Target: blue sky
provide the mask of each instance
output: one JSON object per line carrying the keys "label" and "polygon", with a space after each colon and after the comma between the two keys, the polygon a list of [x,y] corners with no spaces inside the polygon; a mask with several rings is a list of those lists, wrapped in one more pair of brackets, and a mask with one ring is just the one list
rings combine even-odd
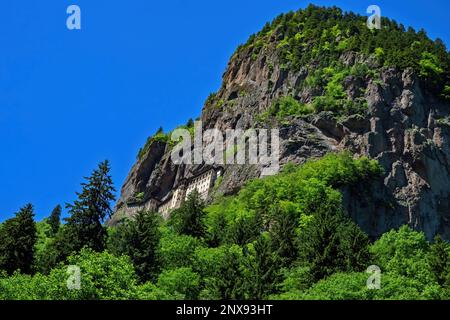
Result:
{"label": "blue sky", "polygon": [[[286,0],[210,0],[200,1],[98,0],[44,1],[3,0],[0,9],[0,221],[10,217],[22,206],[29,202],[34,203],[38,220],[47,216],[55,205],[73,201],[83,177],[88,175],[101,160],[110,159],[112,166],[112,174],[118,191],[136,158],[136,154],[147,138],[161,126],[168,130],[199,115],[205,98],[220,87],[221,77],[229,58],[239,44],[280,13],[304,7],[310,2]],[[393,18],[407,26],[426,29],[431,38],[441,37],[449,48],[450,40],[448,14],[450,10],[449,0],[409,1],[312,1],[315,5],[333,5],[362,14],[370,4],[376,4],[381,7],[383,15]],[[69,31],[66,27],[66,8],[73,3],[81,7],[82,14],[82,31]]]}

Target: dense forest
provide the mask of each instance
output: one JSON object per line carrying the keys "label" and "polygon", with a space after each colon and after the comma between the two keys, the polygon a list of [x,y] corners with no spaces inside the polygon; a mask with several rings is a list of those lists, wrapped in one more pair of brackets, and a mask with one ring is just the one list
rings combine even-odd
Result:
{"label": "dense forest", "polygon": [[[33,221],[33,207],[28,205],[21,209],[14,218],[5,221],[0,228],[0,299],[275,299],[450,299],[450,246],[438,236],[433,243],[427,242],[423,233],[414,231],[407,226],[389,232],[373,242],[344,214],[340,189],[344,187],[357,188],[371,180],[380,178],[383,171],[376,161],[365,158],[353,159],[348,153],[327,155],[322,159],[308,162],[301,166],[287,165],[279,175],[249,182],[236,196],[219,199],[215,204],[205,207],[197,193],[192,193],[188,200],[165,221],[155,212],[141,212],[132,220],[128,220],[113,228],[106,228],[103,222],[111,211],[110,204],[114,197],[108,162],[102,163],[83,184],[77,200],[67,206],[69,216],[64,224],[60,223],[61,207],[57,206],[48,218],[40,222]],[[371,264],[381,268],[381,289],[371,289],[366,286],[370,275],[366,271]],[[68,288],[69,266],[80,267],[81,284],[78,288]]]}
{"label": "dense forest", "polygon": [[[287,164],[278,175],[250,181],[234,196],[219,198],[207,206],[194,191],[185,203],[165,220],[156,212],[139,212],[134,219],[125,220],[115,227],[107,227],[105,222],[112,214],[115,194],[108,161],[101,163],[83,183],[75,201],[65,206],[67,218],[61,219],[63,208],[59,205],[42,221],[35,221],[34,207],[29,204],[20,209],[14,217],[0,224],[0,299],[26,300],[33,299],[65,300],[70,299],[131,299],[146,300],[169,299],[358,299],[450,299],[450,245],[438,236],[430,243],[423,233],[405,226],[387,233],[378,239],[371,239],[347,216],[343,207],[342,190],[347,187],[369,193],[369,182],[382,178],[383,170],[377,161],[363,157],[355,158],[344,152],[309,161],[302,165]],[[310,6],[306,9],[281,15],[242,45],[235,54],[248,50],[256,56],[265,50],[276,50],[283,61],[283,67],[295,70],[310,68],[304,85],[317,89],[317,95],[310,104],[304,104],[288,96],[278,99],[268,111],[259,115],[260,122],[275,116],[278,120],[325,110],[341,114],[358,113],[365,108],[364,101],[350,100],[343,93],[342,80],[349,75],[363,76],[380,72],[365,64],[347,69],[337,58],[344,52],[357,52],[375,58],[380,68],[394,66],[401,69],[412,68],[423,81],[427,89],[443,100],[450,99],[450,56],[442,41],[429,39],[423,30],[418,32],[383,17],[383,30],[369,30],[366,26],[366,18],[334,8],[321,8]],[[366,272],[370,266],[377,266],[381,272],[381,287],[369,288],[367,282],[373,274]],[[141,158],[153,141],[169,141],[161,128],[138,153]],[[73,265],[80,270],[80,287],[67,286],[73,278]],[[192,131],[192,120],[184,126]]]}

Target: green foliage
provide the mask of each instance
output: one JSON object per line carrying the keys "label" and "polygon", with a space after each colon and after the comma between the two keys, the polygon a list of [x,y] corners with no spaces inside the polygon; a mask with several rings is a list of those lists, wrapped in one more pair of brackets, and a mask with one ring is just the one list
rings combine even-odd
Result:
{"label": "green foliage", "polygon": [[438,299],[442,293],[442,290],[435,286],[428,287],[414,279],[392,274],[382,275],[382,284],[380,290],[372,290],[368,289],[366,284],[369,274],[365,273],[336,273],[328,278],[320,281],[309,289],[305,291],[290,291],[274,297],[278,299],[297,300],[410,300],[433,299]]}
{"label": "green foliage", "polygon": [[211,93],[208,97],[205,103],[205,105],[210,106],[213,104],[217,96],[217,93]]}
{"label": "green foliage", "polygon": [[63,208],[59,205],[57,205],[53,210],[51,214],[48,219],[48,223],[51,228],[51,230],[52,236],[56,235],[59,230],[60,224],[60,220],[62,209]]}
{"label": "green foliage", "polygon": [[263,233],[254,243],[248,245],[249,251],[246,261],[246,287],[248,294],[248,298],[252,300],[259,300],[266,299],[274,290],[280,275],[278,255],[274,254],[273,255],[271,239],[267,234]]}
{"label": "green foliage", "polygon": [[429,249],[429,245],[423,233],[416,232],[406,225],[397,230],[393,230],[385,234],[371,247],[371,251],[375,258],[376,264],[380,266],[382,270],[403,276],[418,279],[422,282],[434,282],[434,278],[428,266],[427,257],[427,252]]}
{"label": "green foliage", "polygon": [[376,161],[363,158],[353,160],[350,154],[331,154],[318,161],[311,161],[300,167],[284,171],[276,177],[268,177],[264,179],[258,179],[250,182],[242,189],[237,197],[223,199],[206,209],[207,214],[205,220],[207,234],[212,243],[217,246],[223,244],[236,244],[243,245],[255,241],[263,231],[269,231],[269,225],[286,230],[283,234],[285,239],[273,239],[279,244],[283,242],[284,258],[292,259],[293,252],[289,249],[292,242],[292,226],[286,221],[280,221],[280,215],[285,214],[289,215],[291,220],[299,222],[301,216],[315,213],[319,207],[330,198],[340,208],[340,193],[332,189],[348,185],[362,184],[380,176],[384,172]]}
{"label": "green foliage", "polygon": [[189,300],[196,299],[200,290],[200,276],[194,272],[189,268],[184,267],[170,270],[166,270],[161,273],[158,279],[157,284],[158,288],[166,292],[173,297],[177,297],[177,299],[185,300]]}
{"label": "green foliage", "polygon": [[150,149],[151,146],[155,143],[167,143],[170,139],[170,134],[165,134],[162,127],[160,127],[156,133],[152,136],[148,138],[143,148],[140,149],[137,156],[137,159],[141,159],[147,154]]}
{"label": "green foliage", "polygon": [[446,85],[444,88],[442,93],[441,96],[444,100],[450,101],[450,85]]}
{"label": "green foliage", "polygon": [[282,120],[290,116],[301,116],[309,114],[315,111],[310,105],[301,104],[291,96],[284,96],[284,97],[277,99],[266,112],[263,113],[259,118],[260,121],[266,121],[270,117],[274,117],[279,120]]}
{"label": "green foliage", "polygon": [[[221,259],[220,260],[216,260],[213,269],[207,269],[211,271],[199,271],[206,276],[204,276],[204,287],[200,295],[204,299],[213,299],[236,300],[246,299],[248,297],[247,292],[249,284],[246,280],[248,277],[248,272],[245,267],[245,259],[242,247],[234,245],[213,249],[216,255],[220,255]],[[205,261],[199,257],[198,257],[198,262]]]}
{"label": "green foliage", "polygon": [[440,66],[440,62],[436,55],[433,54],[428,52],[423,52],[422,54],[422,58],[419,63],[420,69],[420,75],[425,78],[435,78],[441,75],[444,71],[442,67]]}
{"label": "green foliage", "polygon": [[[423,30],[417,32],[411,28],[405,30],[404,26],[390,19],[382,19],[382,30],[369,30],[366,25],[367,17],[358,15],[351,12],[344,12],[336,7],[325,8],[310,5],[306,8],[280,15],[258,33],[250,37],[246,44],[239,47],[237,53],[246,52],[250,55],[259,52],[261,46],[277,52],[285,69],[289,69],[295,72],[305,67],[312,71],[324,68],[338,62],[343,54],[350,52],[357,52],[366,57],[375,56],[381,66],[394,67],[401,69],[412,68],[424,80],[423,84],[436,93],[441,94],[445,86],[450,85],[450,64],[449,53],[441,39],[431,40]],[[320,106],[328,105],[331,101],[321,99]]]}
{"label": "green foliage", "polygon": [[60,231],[57,237],[57,246],[60,253],[60,259],[63,260],[64,258],[86,246],[96,251],[101,251],[105,248],[107,232],[103,224],[106,217],[110,217],[112,212],[111,201],[115,201],[113,182],[109,174],[110,168],[108,161],[103,161],[93,172],[91,176],[86,178],[87,182],[82,183],[82,193],[77,193],[78,199],[72,204],[67,204],[70,216],[67,220],[67,224]]}
{"label": "green foliage", "polygon": [[145,196],[145,193],[144,192],[140,192],[135,195],[135,199],[139,201],[143,201]]}
{"label": "green foliage", "polygon": [[37,232],[34,217],[33,206],[29,203],[19,211],[14,218],[8,220],[3,223],[0,230],[0,270],[5,270],[8,274],[12,274],[13,272],[18,270],[24,273],[31,273],[32,265],[34,257],[34,249],[37,239]]}
{"label": "green foliage", "polygon": [[[86,230],[97,230],[108,234],[107,250],[89,247],[97,238],[83,237],[85,248],[70,247],[73,251],[66,260],[61,259],[61,253],[71,252],[63,244],[78,238],[70,219],[54,236],[48,220],[37,223],[34,228],[31,206],[22,209],[23,214],[0,225],[0,253],[3,271],[0,271],[0,299],[27,300],[69,300],[138,299],[153,300],[182,299],[347,299],[370,300],[401,299],[446,299],[450,298],[449,281],[449,245],[438,237],[430,246],[424,235],[405,226],[387,233],[371,245],[367,237],[343,212],[341,188],[361,188],[382,175],[383,171],[377,162],[363,157],[355,160],[349,153],[328,154],[320,160],[309,161],[302,166],[288,165],[276,176],[250,181],[237,196],[224,198],[206,208],[197,194],[193,194],[185,205],[165,223],[156,213],[139,212],[136,217],[108,230],[96,228],[106,215],[97,214],[96,218],[89,214],[93,205],[87,205],[86,199],[93,199],[94,190],[108,190],[109,179],[102,173],[103,179],[89,178],[77,200],[76,213],[88,221]],[[12,243],[28,244],[33,235],[37,236],[20,267],[5,269],[14,259],[5,259]],[[375,264],[381,268],[381,289],[369,290],[366,283],[370,275],[364,272],[368,266]],[[81,289],[70,290],[67,285],[69,277],[68,266],[78,266],[81,272]],[[107,201],[93,203],[107,212]],[[32,236],[17,236],[20,232],[11,232],[19,229]],[[29,276],[22,272],[39,272]]]}
{"label": "green foliage", "polygon": [[278,208],[274,208],[275,212],[271,213],[273,217],[272,225],[269,230],[270,237],[272,240],[272,249],[279,258],[278,262],[280,266],[288,266],[295,261],[298,256],[297,248],[296,247],[297,236],[298,218],[297,207],[293,202],[283,201]]}
{"label": "green foliage", "polygon": [[160,242],[160,250],[162,266],[165,269],[175,269],[175,268],[191,266],[193,262],[194,258],[194,254],[196,249],[201,246],[201,242],[197,239],[191,236],[187,235],[180,235],[167,229],[163,230],[163,235]]}
{"label": "green foliage", "polygon": [[431,246],[430,251],[428,255],[428,260],[429,266],[432,272],[437,283],[441,286],[450,286],[450,246],[439,236],[437,236],[434,243]]}
{"label": "green foliage", "polygon": [[37,235],[37,239],[36,244],[34,250],[34,261],[33,270],[40,273],[47,274],[52,270],[50,269],[56,265],[56,261],[57,253],[55,249],[53,244],[54,240],[53,236],[54,236],[52,227],[47,220],[45,220],[40,222],[36,223]]}
{"label": "green foliage", "polygon": [[[131,263],[127,257],[122,257],[118,258],[106,252],[100,253],[96,253],[88,249],[83,249],[80,253],[69,257],[66,265],[62,265],[57,268],[53,269],[49,276],[45,276],[38,274],[32,277],[23,275],[17,273],[8,278],[0,278],[0,299],[17,300],[98,300],[109,299],[114,300],[127,299],[131,299],[135,296],[136,284],[136,277]],[[79,266],[81,273],[80,290],[70,290],[66,284],[70,275],[67,271],[68,265]]]}
{"label": "green foliage", "polygon": [[158,253],[161,234],[159,228],[161,221],[160,216],[156,213],[140,211],[133,220],[127,221],[120,225],[110,238],[110,242],[107,247],[118,256],[123,255],[129,256],[137,273],[142,283],[150,280],[155,280],[159,272],[160,259]]}
{"label": "green foliage", "polygon": [[383,61],[385,53],[383,48],[379,47],[378,47],[376,48],[375,49],[375,55],[378,59],[379,61]]}
{"label": "green foliage", "polygon": [[369,265],[370,257],[368,249],[369,241],[366,235],[360,231],[356,225],[343,215],[341,207],[341,199],[338,193],[330,192],[328,196],[324,198],[317,208],[312,221],[302,231],[299,238],[299,254],[302,259],[310,269],[311,276],[315,282],[337,272],[344,272],[361,271]]}
{"label": "green foliage", "polygon": [[171,222],[178,233],[183,234],[190,235],[194,237],[201,237],[205,235],[205,228],[203,220],[205,216],[204,208],[205,208],[204,203],[200,197],[199,193],[195,190],[189,195],[187,200],[181,205],[181,207],[173,211],[171,217]]}

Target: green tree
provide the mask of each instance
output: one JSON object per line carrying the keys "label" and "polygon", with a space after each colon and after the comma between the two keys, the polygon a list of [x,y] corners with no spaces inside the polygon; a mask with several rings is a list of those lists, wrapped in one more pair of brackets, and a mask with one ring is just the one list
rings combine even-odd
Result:
{"label": "green tree", "polygon": [[188,197],[187,201],[183,203],[181,207],[173,212],[173,220],[176,231],[180,234],[190,235],[197,238],[204,237],[206,233],[206,229],[204,220],[205,216],[205,205],[198,192],[194,190]]}
{"label": "green tree", "polygon": [[405,224],[399,230],[392,230],[386,233],[369,248],[375,258],[375,264],[382,269],[383,273],[388,272],[410,278],[417,279],[422,283],[427,283],[436,282],[431,271],[427,259],[427,253],[430,249],[424,233],[415,231]]}
{"label": "green tree", "polygon": [[430,250],[428,257],[428,262],[431,270],[437,282],[440,286],[444,286],[449,284],[450,278],[450,264],[449,247],[447,243],[438,235],[435,239],[434,243],[431,245]]}
{"label": "green tree", "polygon": [[194,126],[194,121],[191,117],[187,122],[186,125],[186,127],[190,128]]}
{"label": "green tree", "polygon": [[48,224],[50,225],[52,234],[53,236],[56,235],[59,229],[60,225],[60,220],[62,209],[60,205],[57,205],[53,210],[51,214],[48,219]]}
{"label": "green tree", "polygon": [[31,273],[34,256],[34,251],[37,238],[37,231],[34,219],[33,205],[29,204],[19,210],[14,218],[5,221],[0,230],[0,269],[5,270],[8,274],[12,274],[16,270],[27,274]]}
{"label": "green tree", "polygon": [[322,279],[336,272],[343,271],[360,271],[364,266],[368,266],[369,259],[368,246],[369,242],[367,236],[358,230],[356,225],[343,215],[341,205],[340,195],[338,192],[329,190],[326,196],[322,198],[322,203],[318,205],[312,219],[301,232],[299,239],[299,255],[310,267],[312,276],[315,281]]}
{"label": "green tree", "polygon": [[394,274],[387,274],[383,273],[381,279],[381,288],[378,290],[371,290],[367,288],[367,281],[369,274],[363,273],[350,272],[348,273],[336,273],[327,278],[320,281],[313,285],[310,289],[302,291],[290,291],[274,297],[276,299],[313,300],[410,300],[437,299],[440,297],[441,291],[439,287],[433,284],[423,283],[412,277],[406,277]]}
{"label": "green tree", "polygon": [[37,233],[37,241],[35,246],[34,261],[34,266],[33,268],[35,272],[39,272],[47,275],[56,264],[57,253],[53,244],[54,243],[53,232],[48,222],[48,218],[44,220],[36,223]]}
{"label": "green tree", "polygon": [[[137,294],[137,279],[131,262],[127,256],[116,257],[108,252],[97,253],[89,249],[82,249],[80,252],[69,257],[66,264],[53,269],[50,274],[46,276],[39,274],[32,276],[15,273],[12,277],[5,277],[0,274],[0,300],[116,300],[135,299],[140,297]],[[80,289],[71,289],[67,286],[69,277],[77,275],[70,269],[68,265],[78,267],[80,271]]]}
{"label": "green tree", "polygon": [[180,235],[172,231],[165,229],[167,230],[163,230],[163,235],[160,242],[160,249],[159,249],[161,261],[163,269],[173,269],[181,267],[189,267],[193,262],[195,250],[201,246],[200,240],[191,236],[187,235]]}
{"label": "green tree", "polygon": [[282,266],[288,266],[296,259],[298,254],[296,244],[296,240],[297,236],[296,232],[297,226],[297,217],[296,206],[292,203],[285,202],[273,212],[273,222],[269,231],[274,252],[280,257],[280,262]]}
{"label": "green tree", "polygon": [[200,290],[200,277],[197,273],[193,272],[191,268],[184,267],[171,270],[166,270],[161,273],[158,279],[157,283],[157,287],[166,292],[175,299],[190,300],[196,299]]}
{"label": "green tree", "polygon": [[110,174],[110,166],[107,160],[99,164],[90,177],[86,178],[87,182],[82,183],[82,193],[77,193],[78,199],[72,204],[68,204],[67,207],[70,215],[65,226],[57,236],[58,245],[60,252],[60,258],[63,259],[69,255],[80,250],[84,247],[88,247],[96,251],[101,251],[105,248],[107,233],[106,229],[103,225],[105,218],[112,215],[111,201],[115,200],[113,183]]}
{"label": "green tree", "polygon": [[145,282],[149,280],[155,280],[159,272],[160,263],[159,252],[158,252],[161,235],[159,228],[160,224],[160,217],[157,213],[140,211],[133,220],[128,221],[119,226],[117,231],[113,236],[118,240],[113,242],[113,246],[116,246],[116,253],[120,255],[124,254],[129,256],[141,281]]}
{"label": "green tree", "polygon": [[274,292],[276,286],[280,279],[280,269],[279,260],[276,254],[273,253],[271,239],[267,233],[263,233],[253,244],[249,245],[249,254],[246,261],[246,288],[250,299],[255,300],[265,299]]}
{"label": "green tree", "polygon": [[244,257],[242,248],[237,245],[232,245],[232,246],[224,248],[224,254],[222,258],[216,261],[217,273],[205,279],[206,287],[203,293],[210,298],[214,299],[235,300],[242,300],[246,298],[246,289],[245,274],[246,274],[244,262],[245,258]]}

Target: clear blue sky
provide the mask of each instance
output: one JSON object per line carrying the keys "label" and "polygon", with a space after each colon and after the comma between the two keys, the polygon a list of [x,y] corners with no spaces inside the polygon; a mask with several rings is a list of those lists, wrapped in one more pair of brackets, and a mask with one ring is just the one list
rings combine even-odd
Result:
{"label": "clear blue sky", "polygon": [[[110,159],[112,166],[112,174],[118,191],[134,161],[138,150],[149,136],[160,126],[170,129],[192,117],[197,117],[208,94],[218,89],[228,60],[236,47],[278,14],[306,6],[310,2],[286,0],[204,0],[200,1],[100,0],[43,1],[2,0],[0,9],[0,221],[10,217],[22,206],[29,202],[34,203],[38,219],[47,216],[55,205],[73,201],[83,176],[88,176],[101,160]],[[450,38],[448,33],[450,5],[448,0],[410,1],[377,0],[365,1],[312,1],[319,5],[334,5],[363,14],[369,5],[378,4],[384,14],[406,25],[425,29],[432,38],[441,37],[449,48]],[[80,5],[82,12],[82,31],[69,31],[66,27],[66,8],[71,4]]]}

